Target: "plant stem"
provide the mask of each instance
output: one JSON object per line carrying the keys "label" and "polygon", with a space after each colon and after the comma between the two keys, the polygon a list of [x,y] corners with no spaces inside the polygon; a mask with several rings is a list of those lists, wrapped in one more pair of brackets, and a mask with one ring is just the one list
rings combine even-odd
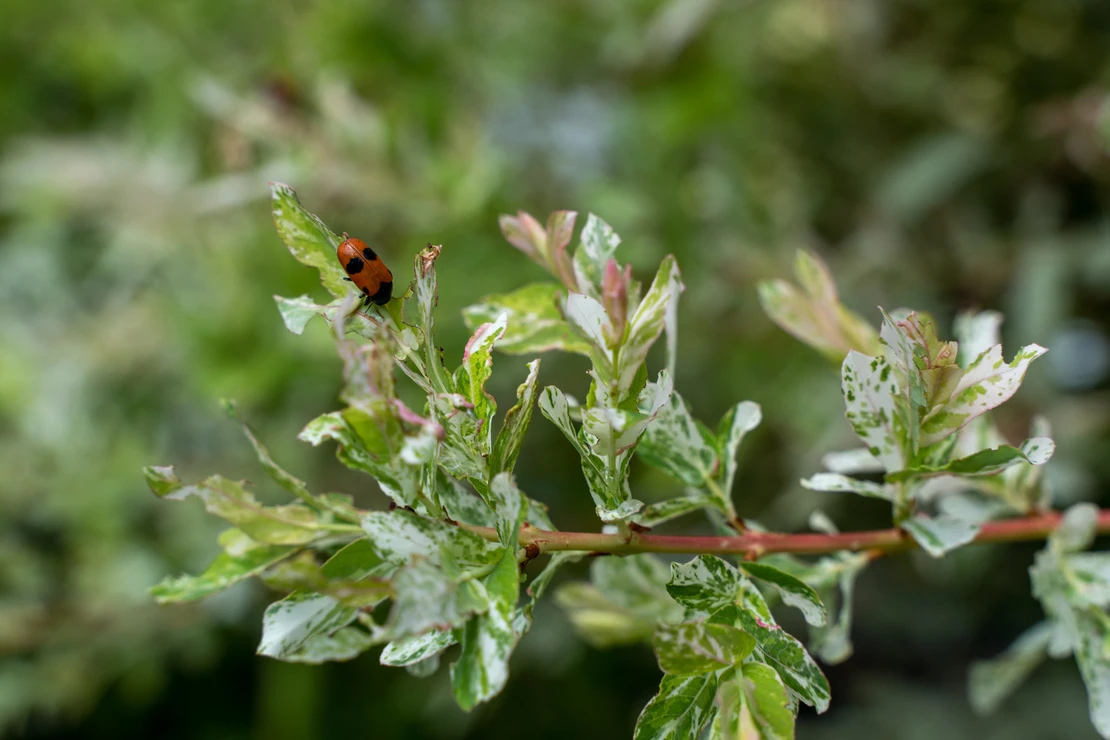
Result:
{"label": "plant stem", "polygon": [[[877,554],[912,549],[918,545],[905,531],[896,528],[831,534],[813,533],[790,534],[778,533],[749,533],[737,536],[699,536],[659,535],[633,532],[613,534],[549,531],[526,527],[520,531],[519,544],[534,554],[561,551],[581,551],[600,554],[671,553],[738,555],[753,559],[774,553],[813,555],[847,551],[870,551]],[[1045,539],[1056,529],[1062,517],[1059,512],[1043,514],[985,523],[974,541],[998,543]],[[499,541],[495,528],[459,524],[487,540]],[[1110,535],[1110,509],[1102,509],[1097,517],[1097,532]]]}

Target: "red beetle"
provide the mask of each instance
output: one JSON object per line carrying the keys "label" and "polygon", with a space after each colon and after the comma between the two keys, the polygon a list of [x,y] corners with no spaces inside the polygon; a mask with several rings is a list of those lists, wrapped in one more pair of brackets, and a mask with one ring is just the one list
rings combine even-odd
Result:
{"label": "red beetle", "polygon": [[392,274],[373,250],[362,240],[355,238],[349,238],[344,233],[344,240],[337,249],[338,259],[349,277],[345,279],[352,282],[363,293],[366,306],[372,303],[379,305],[385,305],[392,297]]}

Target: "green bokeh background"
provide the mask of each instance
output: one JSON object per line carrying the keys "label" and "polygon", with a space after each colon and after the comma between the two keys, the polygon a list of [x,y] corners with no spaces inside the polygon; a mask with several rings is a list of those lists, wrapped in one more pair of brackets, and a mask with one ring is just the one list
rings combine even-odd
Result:
{"label": "green bokeh background", "polygon": [[[1049,415],[1060,446],[1049,473],[1060,503],[1110,498],[1110,166],[1106,143],[1110,6],[1093,0],[793,0],[626,2],[320,2],[5,0],[0,15],[0,731],[33,738],[626,738],[659,677],[647,647],[592,652],[574,637],[564,616],[548,605],[516,655],[509,689],[468,716],[454,707],[444,675],[420,681],[367,655],[351,663],[308,669],[254,656],[267,592],[247,585],[193,607],[154,607],[145,589],[166,574],[200,570],[215,554],[218,525],[192,504],[157,503],[141,484],[141,465],[174,463],[188,480],[217,471],[267,485],[217,399],[233,397],[280,461],[316,489],[352,492],[364,506],[385,505],[373,482],[293,438],[303,422],[336,406],[340,367],[322,325],[297,338],[284,330],[271,295],[323,295],[314,276],[285,253],[269,222],[267,180],[288,181],[331,226],[373,243],[403,283],[420,246],[441,243],[439,329],[448,357],[459,357],[467,337],[459,309],[483,296],[542,278],[542,271],[499,238],[498,213],[566,208],[601,214],[624,237],[623,256],[645,281],[666,252],[677,254],[687,288],[681,303],[678,387],[700,417],[713,422],[737,399],[760,402],[765,422],[745,443],[735,497],[740,514],[795,531],[818,506],[846,529],[888,525],[888,514],[874,502],[802,491],[796,481],[818,469],[821,454],[852,445],[831,366],[772,325],[754,299],[757,280],[787,275],[795,248],[813,248],[830,262],[848,305],[875,321],[877,305],[928,309],[947,324],[959,309],[1002,309],[1007,353],[1033,340],[1052,349],[1000,416],[1004,430],[1018,439],[1036,409]],[[802,712],[800,738],[1092,738],[1082,685],[1071,661],[1043,667],[994,719],[975,718],[963,697],[967,664],[996,653],[1040,616],[1025,575],[1035,546],[973,547],[939,562],[913,555],[877,562],[858,583],[855,657],[829,670],[834,704],[823,718]],[[516,472],[563,529],[596,526],[570,446],[538,414]],[[582,397],[587,383],[581,358],[545,356],[540,380]],[[528,358],[497,357],[491,387],[506,409]],[[632,483],[645,501],[675,494],[673,483],[639,465]]]}

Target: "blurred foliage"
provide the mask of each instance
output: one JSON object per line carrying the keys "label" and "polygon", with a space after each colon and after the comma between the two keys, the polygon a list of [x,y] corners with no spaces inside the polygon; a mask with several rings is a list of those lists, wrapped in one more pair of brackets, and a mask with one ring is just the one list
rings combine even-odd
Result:
{"label": "blurred foliage", "polygon": [[[729,4],[705,0],[537,3],[372,3],[337,0],[304,3],[5,0],[0,32],[0,602],[0,724],[37,736],[198,737],[328,737],[362,731],[373,716],[376,737],[506,736],[525,724],[531,737],[626,736],[658,679],[648,651],[583,652],[555,614],[523,644],[513,670],[523,677],[495,704],[468,717],[451,708],[447,685],[385,674],[371,659],[323,670],[282,666],[251,656],[263,599],[246,588],[193,608],[155,608],[144,589],[166,574],[201,568],[215,554],[214,533],[199,507],[160,507],[142,488],[140,465],[172,458],[186,478],[216,468],[229,477],[260,477],[216,399],[233,396],[275,454],[319,490],[348,490],[369,506],[384,502],[326,454],[293,441],[300,420],[334,408],[339,370],[322,326],[298,342],[285,332],[270,296],[314,291],[314,275],[286,257],[267,218],[267,179],[292,182],[329,223],[367,240],[393,265],[404,265],[425,242],[441,243],[441,315],[543,276],[500,240],[497,214],[565,208],[602,214],[622,235],[639,279],[667,252],[676,253],[687,285],[681,320],[712,330],[678,332],[686,359],[675,383],[700,418],[717,418],[737,396],[760,401],[765,417],[742,460],[738,514],[791,529],[818,503],[848,526],[885,525],[879,509],[800,489],[796,481],[851,438],[828,364],[762,317],[753,284],[788,275],[794,248],[808,245],[827,257],[847,305],[877,325],[876,304],[927,308],[946,326],[959,308],[1001,308],[1006,346],[1039,342],[1052,350],[1001,422],[1011,438],[1028,428],[1029,403],[1048,412],[1060,449],[1047,472],[1061,500],[1108,498],[1110,423],[1110,168],[1105,145],[1110,6],[1088,0],[958,2],[794,0]],[[830,672],[835,709],[801,730],[822,737],[883,736],[899,714],[923,718],[919,737],[1088,737],[1079,678],[1066,671],[1042,672],[989,722],[971,718],[961,684],[969,660],[995,654],[1038,618],[1025,574],[1033,550],[977,548],[936,563],[912,556],[880,564],[858,583],[857,658]],[[567,528],[586,522],[590,507],[572,456],[551,425],[534,426],[519,482]],[[544,365],[542,382],[585,389],[584,363],[568,357]],[[675,492],[660,475],[636,468],[633,489],[647,502]],[[441,322],[446,353],[458,355],[467,336],[461,319]],[[492,391],[507,400],[524,374],[523,361]]]}

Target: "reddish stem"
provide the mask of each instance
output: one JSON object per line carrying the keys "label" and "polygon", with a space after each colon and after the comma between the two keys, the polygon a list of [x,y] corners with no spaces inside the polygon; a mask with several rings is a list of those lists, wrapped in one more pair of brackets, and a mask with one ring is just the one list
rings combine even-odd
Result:
{"label": "reddish stem", "polygon": [[[646,533],[609,534],[582,532],[562,532],[542,530],[525,526],[520,533],[519,543],[531,552],[538,547],[539,552],[578,551],[607,554],[670,553],[737,555],[753,559],[772,553],[823,554],[844,551],[869,551],[875,554],[915,548],[917,543],[906,533],[898,528],[830,534],[812,533],[791,534],[777,533],[749,533],[732,537],[710,536],[658,535]],[[1055,530],[1063,516],[1057,512],[984,523],[974,542],[1008,542],[1044,539]],[[1110,534],[1110,508],[1099,511],[1096,530],[1102,534]],[[488,540],[498,541],[496,529],[469,525],[461,525]]]}

